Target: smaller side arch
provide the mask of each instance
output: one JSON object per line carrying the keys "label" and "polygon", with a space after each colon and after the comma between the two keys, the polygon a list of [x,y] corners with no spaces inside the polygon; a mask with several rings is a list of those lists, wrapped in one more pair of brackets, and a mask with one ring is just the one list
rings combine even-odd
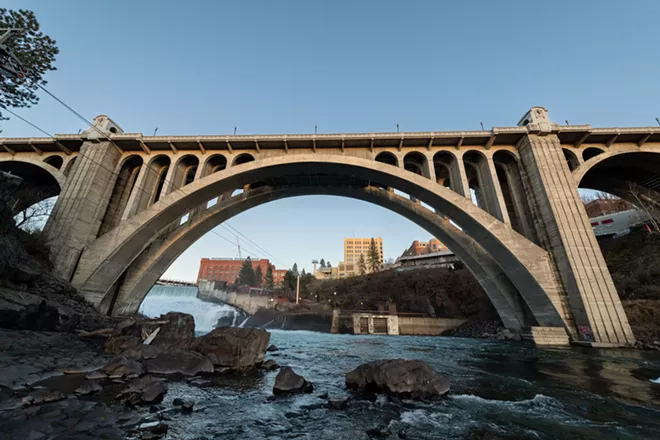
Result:
{"label": "smaller side arch", "polygon": [[239,155],[233,160],[232,165],[233,166],[241,165],[250,162],[255,161],[255,159],[251,154],[247,153],[243,153]]}
{"label": "smaller side arch", "polygon": [[389,152],[381,152],[376,156],[375,161],[398,167],[398,158],[393,153]]}
{"label": "smaller side arch", "polygon": [[175,167],[172,179],[170,191],[180,188],[192,182],[196,175],[199,164],[199,159],[193,155],[185,155],[176,162],[174,166]]}
{"label": "smaller side arch", "polygon": [[425,155],[417,151],[413,151],[406,154],[403,159],[404,169],[406,170],[430,179],[431,175],[428,161]]}
{"label": "smaller side arch", "polygon": [[227,168],[228,163],[227,159],[224,155],[220,154],[214,154],[207,159],[202,166],[202,172],[201,177],[205,177],[216,172],[222,171]]}
{"label": "smaller side arch", "polygon": [[435,171],[436,181],[440,184],[463,196],[464,192],[461,176],[460,163],[457,157],[452,153],[448,151],[437,151],[433,157],[433,163]]}
{"label": "smaller side arch", "polygon": [[596,147],[588,147],[583,150],[582,155],[583,159],[585,162],[605,152],[601,149]]}
{"label": "smaller side arch", "polygon": [[62,157],[58,155],[52,155],[43,159],[44,162],[50,165],[59,170],[60,170],[64,162]]}

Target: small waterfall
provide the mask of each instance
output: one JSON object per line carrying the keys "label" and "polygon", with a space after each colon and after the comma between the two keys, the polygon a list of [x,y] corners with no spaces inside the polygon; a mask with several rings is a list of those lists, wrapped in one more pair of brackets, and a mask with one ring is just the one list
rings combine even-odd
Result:
{"label": "small waterfall", "polygon": [[201,300],[197,296],[198,291],[197,287],[181,286],[172,286],[154,285],[140,306],[140,313],[149,317],[156,317],[171,311],[187,313],[193,316],[195,320],[195,332],[207,333],[217,326],[219,320],[226,322],[225,326],[230,323],[234,326],[239,315],[244,317],[243,312],[229,305],[213,303]]}

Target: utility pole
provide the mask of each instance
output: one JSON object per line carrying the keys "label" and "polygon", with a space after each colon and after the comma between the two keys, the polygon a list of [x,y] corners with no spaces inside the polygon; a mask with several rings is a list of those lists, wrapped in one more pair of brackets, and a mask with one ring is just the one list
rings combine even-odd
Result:
{"label": "utility pole", "polygon": [[296,304],[300,303],[299,302],[299,295],[300,279],[300,275],[297,276],[296,289]]}
{"label": "utility pole", "polygon": [[242,260],[241,249],[239,239],[237,235],[236,237],[238,250],[239,258],[240,259]]}

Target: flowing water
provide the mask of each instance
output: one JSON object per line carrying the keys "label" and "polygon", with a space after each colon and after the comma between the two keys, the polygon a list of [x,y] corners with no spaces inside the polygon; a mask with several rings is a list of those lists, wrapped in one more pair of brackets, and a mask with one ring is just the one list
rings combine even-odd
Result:
{"label": "flowing water", "polygon": [[[427,439],[483,439],[487,438],[574,439],[660,439],[660,384],[652,382],[660,378],[660,353],[629,350],[604,350],[573,348],[539,349],[511,342],[442,337],[401,337],[341,335],[276,330],[271,332],[271,342],[281,349],[268,355],[282,365],[288,365],[314,384],[314,394],[272,399],[272,388],[277,371],[220,378],[218,387],[196,388],[182,382],[171,382],[165,402],[167,407],[176,396],[194,400],[196,411],[189,415],[170,413],[168,439],[368,439],[367,430],[377,427],[390,433],[386,438]],[[362,363],[383,358],[422,359],[451,378],[452,389],[446,397],[431,403],[411,402],[393,403],[382,397],[373,401],[355,397],[347,410],[329,410],[318,394],[327,393],[332,397],[352,396],[344,387],[344,374]],[[183,306],[184,300],[175,301],[166,295],[158,295],[163,301],[163,307],[152,305],[144,310],[166,312],[171,305],[182,305],[177,311],[195,310],[205,329],[220,311],[218,306],[187,297],[194,305]],[[486,438],[484,430],[495,435]]]}
{"label": "flowing water", "polygon": [[150,317],[156,317],[171,311],[178,311],[192,315],[195,319],[196,333],[207,333],[215,327],[219,319],[223,318],[235,326],[244,320],[243,314],[235,308],[228,305],[206,302],[197,298],[198,287],[154,285],[141,304],[139,311],[144,315]]}

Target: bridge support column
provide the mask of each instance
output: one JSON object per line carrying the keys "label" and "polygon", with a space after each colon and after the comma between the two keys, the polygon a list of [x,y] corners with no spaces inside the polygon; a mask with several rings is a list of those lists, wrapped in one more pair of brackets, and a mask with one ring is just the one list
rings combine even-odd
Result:
{"label": "bridge support column", "polygon": [[76,165],[72,170],[53,210],[53,214],[46,227],[45,233],[51,248],[51,257],[54,264],[54,272],[60,277],[70,280],[75,270],[84,247],[96,238],[108,205],[117,178],[115,171],[121,155],[117,148],[109,142],[96,143],[88,141],[81,146]]}
{"label": "bridge support column", "polygon": [[502,190],[496,171],[495,165],[491,156],[489,156],[486,161],[484,161],[483,167],[486,168],[484,174],[487,174],[484,185],[490,187],[486,194],[490,200],[488,204],[494,206],[495,216],[497,217],[506,224],[511,224],[509,214],[506,208],[506,205]]}
{"label": "bridge support column", "polygon": [[463,159],[462,157],[457,161],[451,165],[450,172],[450,176],[452,188],[457,193],[462,195],[469,200],[472,200],[470,190],[469,184],[466,173]]}
{"label": "bridge support column", "polygon": [[577,186],[566,163],[559,138],[543,128],[544,122],[548,124],[547,113],[541,119],[538,129],[530,127],[530,134],[525,137],[518,147],[524,169],[529,179],[532,199],[538,214],[537,229],[553,258],[566,293],[568,301],[578,332],[578,339],[585,342],[622,345],[635,343],[633,334],[601,251],[592,230],[584,207],[577,191]]}

